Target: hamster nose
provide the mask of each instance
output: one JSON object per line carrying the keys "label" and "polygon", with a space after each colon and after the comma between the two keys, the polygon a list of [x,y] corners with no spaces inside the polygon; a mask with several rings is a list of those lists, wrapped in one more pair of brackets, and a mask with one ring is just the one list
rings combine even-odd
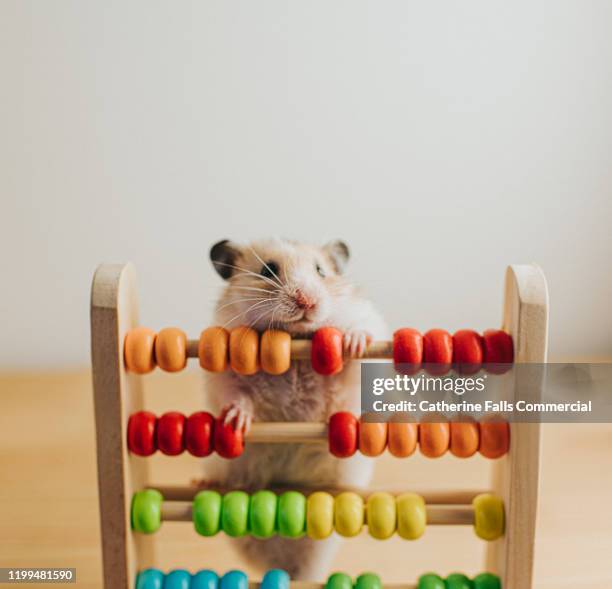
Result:
{"label": "hamster nose", "polygon": [[316,305],[316,301],[306,295],[299,289],[295,294],[294,299],[296,304],[300,309],[307,310],[314,308]]}

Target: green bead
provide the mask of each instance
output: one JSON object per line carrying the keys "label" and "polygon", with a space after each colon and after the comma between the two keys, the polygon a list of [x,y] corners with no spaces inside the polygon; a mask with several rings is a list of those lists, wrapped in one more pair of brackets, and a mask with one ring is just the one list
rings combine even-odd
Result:
{"label": "green bead", "polygon": [[279,497],[278,504],[278,531],[281,536],[292,538],[297,538],[303,535],[305,531],[306,517],[306,499],[304,495],[295,491],[289,491],[284,493]]}
{"label": "green bead", "polygon": [[355,585],[355,589],[382,589],[382,584],[380,578],[376,575],[372,573],[364,573],[357,577]]}
{"label": "green bead", "polygon": [[474,589],[501,589],[501,582],[498,576],[490,573],[482,573],[475,577],[473,581],[473,585]]}
{"label": "green bead", "polygon": [[221,518],[223,531],[228,535],[234,537],[244,536],[248,530],[249,499],[249,495],[242,491],[231,491],[224,495],[222,502],[222,509]]}
{"label": "green bead", "polygon": [[249,524],[249,528],[253,536],[264,539],[273,536],[276,530],[277,504],[278,500],[276,494],[267,490],[263,490],[257,492],[252,495],[250,501]]}
{"label": "green bead", "polygon": [[473,589],[473,584],[471,580],[466,576],[462,574],[458,573],[450,574],[446,579],[446,589]]}
{"label": "green bead", "polygon": [[155,533],[161,527],[161,505],[163,501],[163,495],[158,491],[151,488],[135,493],[132,500],[131,513],[131,519],[132,527],[135,531],[147,534]]}
{"label": "green bead", "polygon": [[352,580],[350,576],[344,573],[335,573],[328,577],[325,587],[325,589],[353,589],[353,585]]}
{"label": "green bead", "polygon": [[417,589],[445,589],[445,583],[443,579],[439,576],[435,574],[430,573],[421,576],[418,582]]}
{"label": "green bead", "polygon": [[197,533],[203,536],[213,536],[218,533],[220,527],[222,507],[222,497],[217,491],[206,490],[198,493],[194,499],[192,509],[192,516],[195,529]]}

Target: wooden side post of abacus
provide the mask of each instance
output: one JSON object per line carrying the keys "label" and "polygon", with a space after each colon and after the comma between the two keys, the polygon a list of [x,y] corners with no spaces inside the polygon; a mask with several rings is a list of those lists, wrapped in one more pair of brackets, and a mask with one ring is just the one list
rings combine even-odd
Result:
{"label": "wooden side post of abacus", "polygon": [[131,533],[130,506],[133,493],[143,488],[148,481],[147,462],[130,460],[124,434],[130,413],[143,408],[141,379],[126,373],[123,358],[123,342],[126,332],[138,324],[138,306],[133,265],[106,265],[99,266],[94,276],[91,295],[91,343],[97,450],[98,484],[103,560],[103,586],[108,589],[132,589],[135,585],[137,566],[154,562],[153,538]]}
{"label": "wooden side post of abacus", "polygon": [[[492,491],[502,497],[505,506],[506,528],[503,538],[487,544],[486,567],[501,577],[502,587],[510,589],[530,589],[534,586],[533,577],[535,539],[540,467],[540,441],[541,429],[539,423],[511,423],[510,452],[493,466],[492,477]],[[545,363],[547,355],[548,317],[548,290],[543,272],[537,265],[511,265],[506,271],[503,319],[503,329],[512,335],[515,348],[514,362],[516,366],[522,363]],[[521,386],[520,365],[513,380],[514,394],[518,394]]]}

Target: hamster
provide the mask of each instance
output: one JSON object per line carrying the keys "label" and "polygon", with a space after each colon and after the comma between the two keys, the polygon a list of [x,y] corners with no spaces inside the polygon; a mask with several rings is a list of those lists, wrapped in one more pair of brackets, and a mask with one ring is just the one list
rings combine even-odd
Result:
{"label": "hamster", "polygon": [[[216,305],[215,323],[230,329],[239,325],[248,325],[259,331],[274,328],[289,332],[295,338],[310,338],[319,327],[334,326],[344,333],[345,355],[351,358],[361,357],[371,339],[384,339],[388,334],[384,319],[376,308],[343,274],[349,258],[349,250],[345,242],[335,241],[320,247],[273,237],[243,245],[225,240],[217,243],[210,249],[210,259],[217,272],[227,283]],[[360,362],[346,362],[343,371],[333,376],[321,376],[313,371],[308,360],[293,361],[288,372],[278,377],[260,373],[244,377],[229,371],[218,374],[209,374],[206,389],[216,410],[225,415],[226,421],[247,432],[252,421],[326,422],[332,413],[343,410],[360,413]],[[218,464],[217,480],[230,487],[253,491],[266,488],[287,487],[305,492],[344,486],[365,487],[371,479],[373,467],[372,459],[357,455],[349,459],[338,459],[330,454],[326,444],[247,444],[242,457]],[[325,580],[339,540],[333,536],[327,540],[287,539],[276,536],[270,540],[239,539],[240,549],[252,564],[263,569],[282,568],[294,579]]]}

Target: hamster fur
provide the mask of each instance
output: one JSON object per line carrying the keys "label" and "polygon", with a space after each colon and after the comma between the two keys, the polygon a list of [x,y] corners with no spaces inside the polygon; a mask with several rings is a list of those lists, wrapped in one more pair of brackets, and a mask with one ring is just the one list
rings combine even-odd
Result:
{"label": "hamster fur", "polygon": [[[227,284],[217,304],[214,323],[230,328],[247,324],[260,332],[273,327],[291,333],[292,337],[310,338],[317,328],[333,325],[345,334],[344,345],[346,354],[354,358],[362,355],[368,340],[387,338],[387,329],[381,314],[342,274],[349,255],[348,247],[339,240],[320,247],[274,238],[254,242],[244,246],[228,241],[219,242],[211,248],[210,256],[214,267]],[[288,372],[280,376],[271,376],[261,372],[252,376],[241,376],[230,371],[207,375],[206,390],[214,407],[237,427],[248,430],[252,421],[305,421],[325,422],[333,412],[344,410],[360,414],[360,364],[347,360],[342,372],[333,376],[320,376],[313,371],[309,361],[293,361]],[[242,457],[229,461],[217,461],[213,478],[226,486],[253,491],[270,487],[289,487],[306,493],[341,486],[365,487],[372,477],[373,459],[357,455],[348,459],[338,459],[329,454],[327,444],[247,444]],[[324,580],[338,545],[338,538],[333,536],[325,540],[275,538],[269,539],[240,538],[237,545],[250,562],[261,569],[282,568],[294,579]]]}

